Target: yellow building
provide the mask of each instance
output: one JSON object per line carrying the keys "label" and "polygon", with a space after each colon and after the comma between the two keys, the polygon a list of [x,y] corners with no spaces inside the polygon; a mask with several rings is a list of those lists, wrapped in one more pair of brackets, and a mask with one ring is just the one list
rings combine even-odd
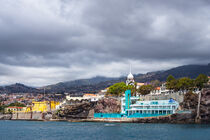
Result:
{"label": "yellow building", "polygon": [[32,108],[31,106],[32,112],[43,112],[52,111],[56,109],[56,106],[60,104],[59,102],[53,101],[40,101],[42,102],[33,101],[32,104]]}

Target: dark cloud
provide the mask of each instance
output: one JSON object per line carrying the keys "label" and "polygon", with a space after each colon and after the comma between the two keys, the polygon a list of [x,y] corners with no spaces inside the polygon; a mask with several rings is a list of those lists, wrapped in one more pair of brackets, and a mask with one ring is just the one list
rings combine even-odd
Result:
{"label": "dark cloud", "polygon": [[[58,81],[69,80],[97,75],[114,76],[118,76],[126,73],[128,63],[135,63],[134,72],[137,73],[168,68],[184,64],[197,63],[207,63],[210,59],[209,47],[210,41],[210,3],[206,0],[189,1],[179,0],[129,0],[65,0],[19,0],[15,1],[11,0],[0,0],[0,62],[1,66],[0,79],[3,79],[2,84],[12,83],[14,81],[18,81],[30,84],[40,85],[54,83]],[[22,80],[26,78],[31,80]],[[19,76],[14,76],[18,73]]]}

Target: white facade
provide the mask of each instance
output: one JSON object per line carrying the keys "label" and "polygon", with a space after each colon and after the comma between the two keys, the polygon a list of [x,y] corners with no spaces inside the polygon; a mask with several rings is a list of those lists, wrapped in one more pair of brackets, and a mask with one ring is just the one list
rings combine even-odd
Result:
{"label": "white facade", "polygon": [[164,82],[161,86],[150,92],[151,95],[156,95],[165,94],[169,94],[173,92],[172,90],[168,90],[166,87],[166,85]]}

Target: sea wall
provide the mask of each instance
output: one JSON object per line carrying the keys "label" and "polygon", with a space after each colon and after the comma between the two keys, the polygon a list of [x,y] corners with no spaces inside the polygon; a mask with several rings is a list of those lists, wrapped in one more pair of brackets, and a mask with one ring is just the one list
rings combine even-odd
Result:
{"label": "sea wall", "polygon": [[15,120],[44,120],[45,118],[45,114],[40,112],[31,112],[23,113],[25,112],[20,112],[18,113],[14,113],[12,114],[12,118],[10,119]]}

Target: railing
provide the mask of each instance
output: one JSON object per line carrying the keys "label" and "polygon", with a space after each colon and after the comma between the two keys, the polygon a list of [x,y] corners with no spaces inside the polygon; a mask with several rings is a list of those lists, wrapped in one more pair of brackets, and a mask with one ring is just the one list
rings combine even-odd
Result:
{"label": "railing", "polygon": [[125,115],[122,114],[116,113],[94,113],[94,118],[121,118]]}
{"label": "railing", "polygon": [[160,114],[154,113],[156,114],[150,114],[136,113],[130,115],[115,113],[94,113],[94,118],[140,118],[149,117],[153,117],[164,116],[169,115],[171,114],[167,114],[165,113]]}

